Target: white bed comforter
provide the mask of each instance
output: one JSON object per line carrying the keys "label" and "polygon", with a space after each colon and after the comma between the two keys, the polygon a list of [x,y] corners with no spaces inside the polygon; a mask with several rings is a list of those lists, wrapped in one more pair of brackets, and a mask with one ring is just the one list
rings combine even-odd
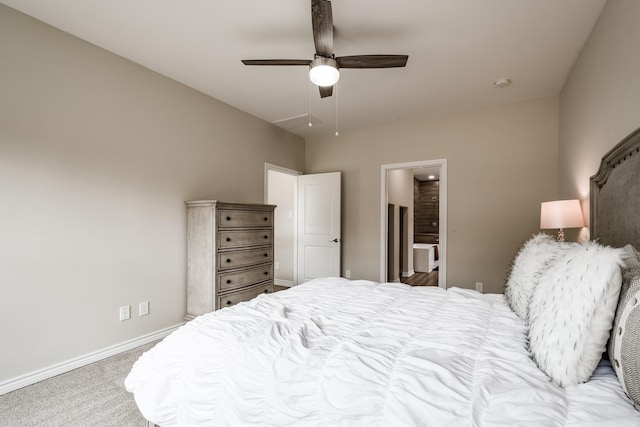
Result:
{"label": "white bed comforter", "polygon": [[331,278],[315,280],[297,287],[199,317],[180,328],[139,359],[126,380],[126,388],[133,394],[144,417],[161,426],[537,426],[640,426],[640,416],[622,390],[610,367],[604,361],[588,383],[563,389],[551,383],[530,358],[526,346],[526,327],[505,304],[502,295],[484,295],[471,290],[408,286]]}

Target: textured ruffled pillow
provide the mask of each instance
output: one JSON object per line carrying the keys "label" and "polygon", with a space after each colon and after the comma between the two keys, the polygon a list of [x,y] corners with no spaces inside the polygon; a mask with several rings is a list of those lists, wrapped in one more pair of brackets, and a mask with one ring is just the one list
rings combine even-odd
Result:
{"label": "textured ruffled pillow", "polygon": [[640,254],[630,244],[624,248],[624,266],[622,270],[623,284],[608,347],[608,354],[615,371],[626,393],[635,403],[636,408],[640,410],[640,357],[637,357],[640,353]]}
{"label": "textured ruffled pillow", "polygon": [[531,352],[539,367],[556,383],[562,386],[566,386],[584,382],[588,380],[597,366],[606,347],[615,313],[621,285],[622,250],[602,246],[594,242],[587,242],[577,245],[573,245],[549,266],[548,270],[541,276],[532,298],[529,317],[529,336]]}
{"label": "textured ruffled pillow", "polygon": [[526,320],[528,319],[530,301],[540,276],[546,269],[547,264],[558,256],[559,252],[563,249],[562,244],[558,242],[552,237],[543,233],[534,236],[523,245],[514,259],[506,285],[504,295],[505,299],[511,308],[521,319]]}

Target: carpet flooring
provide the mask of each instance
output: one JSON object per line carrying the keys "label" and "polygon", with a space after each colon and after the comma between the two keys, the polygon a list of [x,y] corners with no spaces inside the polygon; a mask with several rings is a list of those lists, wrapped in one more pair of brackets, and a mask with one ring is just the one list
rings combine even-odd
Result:
{"label": "carpet flooring", "polygon": [[157,342],[153,342],[69,372],[0,396],[0,426],[13,427],[111,427],[144,427],[147,423],[140,414],[132,395],[125,390],[124,381],[134,363],[143,352],[151,348]]}

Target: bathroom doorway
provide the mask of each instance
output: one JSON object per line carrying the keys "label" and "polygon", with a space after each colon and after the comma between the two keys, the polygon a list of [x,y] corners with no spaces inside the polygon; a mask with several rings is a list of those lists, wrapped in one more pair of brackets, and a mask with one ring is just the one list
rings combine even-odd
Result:
{"label": "bathroom doorway", "polygon": [[[437,285],[446,289],[447,205],[447,178],[446,159],[382,165],[381,172],[381,264],[380,280],[385,281],[398,281],[407,277],[417,276],[415,269],[417,260],[419,269],[437,278]],[[431,228],[417,237],[414,233],[415,216],[413,210],[416,187],[413,180],[423,180],[431,174],[436,174],[438,183],[438,194],[429,197],[430,208],[437,209],[437,220],[429,220],[428,224]],[[426,238],[434,239],[434,243],[421,243],[415,245],[424,247],[414,248],[414,243]]]}

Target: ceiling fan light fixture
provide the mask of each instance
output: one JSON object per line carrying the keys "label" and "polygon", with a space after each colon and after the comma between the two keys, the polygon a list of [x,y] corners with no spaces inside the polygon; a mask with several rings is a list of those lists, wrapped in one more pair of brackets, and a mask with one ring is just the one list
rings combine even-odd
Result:
{"label": "ceiling fan light fixture", "polygon": [[318,86],[327,87],[335,85],[338,81],[340,76],[337,61],[331,58],[321,57],[320,56],[311,61],[309,75],[311,82]]}

